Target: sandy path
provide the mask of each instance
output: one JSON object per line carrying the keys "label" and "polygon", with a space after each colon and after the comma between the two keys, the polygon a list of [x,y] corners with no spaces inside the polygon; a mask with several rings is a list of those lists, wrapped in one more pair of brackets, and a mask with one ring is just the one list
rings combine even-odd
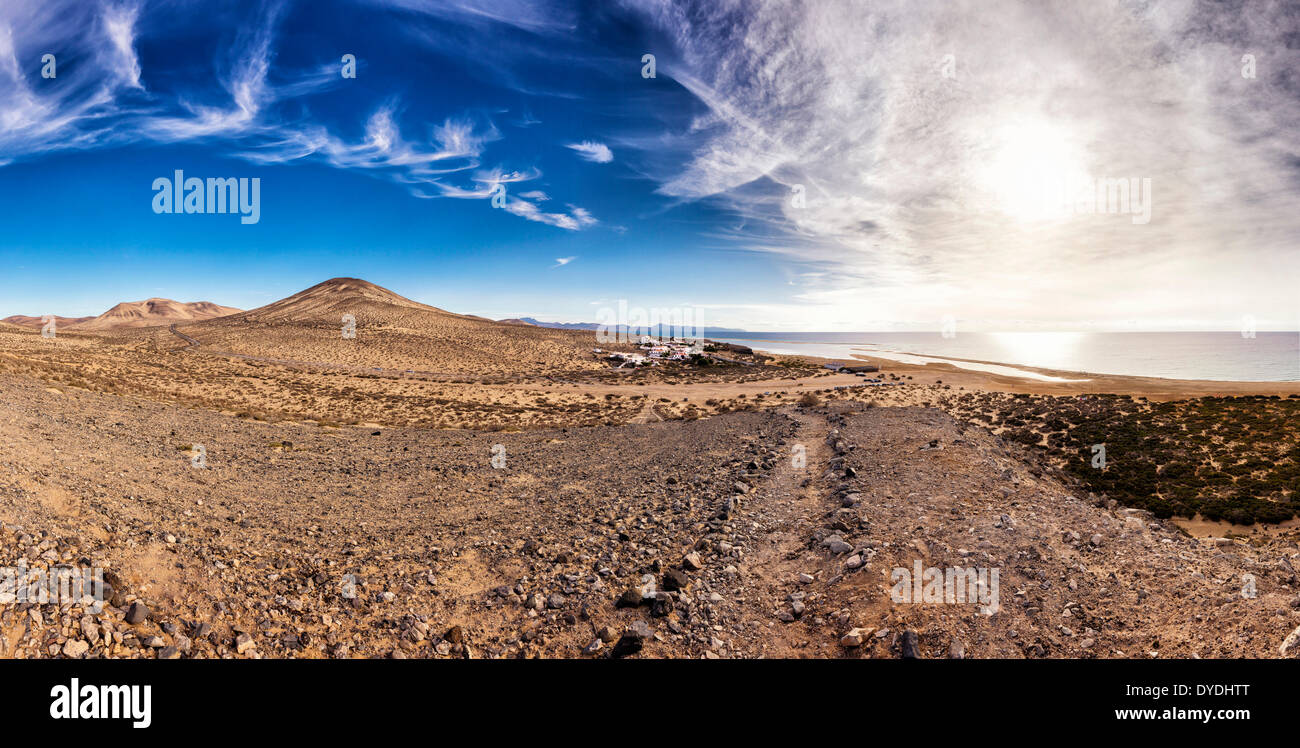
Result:
{"label": "sandy path", "polygon": [[189,344],[190,347],[185,350],[191,350],[200,346],[199,341],[183,333],[179,332],[175,324],[171,324],[168,329],[174,335]]}
{"label": "sandy path", "polygon": [[[799,422],[799,431],[791,440],[790,448],[772,472],[771,480],[750,500],[762,508],[768,531],[765,544],[757,549],[745,568],[745,578],[751,581],[745,592],[740,617],[755,622],[764,634],[750,650],[737,653],[745,657],[798,657],[809,643],[801,631],[777,619],[778,610],[791,610],[789,595],[803,591],[797,575],[821,569],[822,563],[808,547],[808,542],[826,508],[823,497],[828,490],[819,476],[825,471],[831,452],[825,441],[829,428],[823,416],[791,409],[786,412]],[[804,447],[804,467],[796,467],[792,458],[797,447]]]}
{"label": "sandy path", "polygon": [[632,424],[643,424],[664,421],[663,417],[655,410],[653,403],[647,403],[640,413],[639,413],[628,422]]}

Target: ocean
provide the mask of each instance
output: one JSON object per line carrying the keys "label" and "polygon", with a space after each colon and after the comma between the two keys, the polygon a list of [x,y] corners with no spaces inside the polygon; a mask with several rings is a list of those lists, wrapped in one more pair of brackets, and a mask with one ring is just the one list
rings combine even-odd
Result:
{"label": "ocean", "polygon": [[[775,353],[851,360],[854,352],[911,363],[942,361],[964,368],[1052,381],[1077,379],[1082,377],[1053,377],[1020,370],[1019,365],[1075,372],[1216,381],[1300,381],[1300,332],[1259,332],[1248,338],[1239,332],[1061,332],[957,333],[947,338],[938,332],[906,333],[731,332],[711,339],[742,344]],[[968,359],[993,365],[959,362],[950,359]]]}

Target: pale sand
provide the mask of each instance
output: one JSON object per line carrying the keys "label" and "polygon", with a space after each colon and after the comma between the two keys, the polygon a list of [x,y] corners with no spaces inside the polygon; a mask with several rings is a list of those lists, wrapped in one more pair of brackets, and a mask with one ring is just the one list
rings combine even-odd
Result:
{"label": "pale sand", "polygon": [[1205,519],[1198,513],[1193,519],[1174,517],[1170,520],[1190,535],[1197,538],[1220,537],[1242,537],[1251,538],[1280,536],[1300,527],[1300,518],[1294,518],[1275,524],[1236,525],[1225,521],[1213,521]]}

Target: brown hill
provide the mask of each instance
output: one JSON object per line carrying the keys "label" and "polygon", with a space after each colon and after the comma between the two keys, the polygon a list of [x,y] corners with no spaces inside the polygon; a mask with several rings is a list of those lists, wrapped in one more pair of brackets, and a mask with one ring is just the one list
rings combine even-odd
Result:
{"label": "brown hill", "polygon": [[387,316],[400,316],[403,311],[415,310],[454,317],[460,316],[406,298],[370,282],[353,278],[335,278],[323,282],[279,301],[239,314],[240,319],[258,321],[319,322],[333,322],[344,313],[357,314],[362,311],[374,311]]}
{"label": "brown hill", "polygon": [[[0,321],[21,327],[40,330],[43,326],[42,316],[13,315]],[[55,315],[56,329],[61,329],[96,319],[91,316],[72,318]]]}
{"label": "brown hill", "polygon": [[120,303],[97,317],[77,324],[76,330],[105,330],[121,328],[142,327],[206,320],[237,313],[241,310],[204,301],[186,303],[160,298],[152,298],[142,301]]}
{"label": "brown hill", "polygon": [[[375,284],[355,278],[333,278],[263,307],[187,326],[184,332],[199,340],[203,348],[272,360],[320,363],[354,367],[461,373],[497,374],[602,368],[590,354],[593,334],[500,323],[480,317],[458,314],[411,300]],[[355,317],[355,338],[343,338],[344,315]]]}

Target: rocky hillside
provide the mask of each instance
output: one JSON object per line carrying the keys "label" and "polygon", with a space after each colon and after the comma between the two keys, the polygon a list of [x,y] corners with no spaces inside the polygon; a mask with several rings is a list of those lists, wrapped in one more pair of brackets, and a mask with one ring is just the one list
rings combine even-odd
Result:
{"label": "rocky hillside", "polygon": [[[470,315],[457,314],[411,300],[367,281],[353,278],[334,278],[263,307],[186,327],[185,333],[201,341],[204,351],[227,352],[269,361],[304,362],[355,367],[482,374],[566,371],[575,369],[598,370],[607,368],[591,354],[595,334],[502,323]],[[343,337],[344,317],[352,323],[351,337]]]}

